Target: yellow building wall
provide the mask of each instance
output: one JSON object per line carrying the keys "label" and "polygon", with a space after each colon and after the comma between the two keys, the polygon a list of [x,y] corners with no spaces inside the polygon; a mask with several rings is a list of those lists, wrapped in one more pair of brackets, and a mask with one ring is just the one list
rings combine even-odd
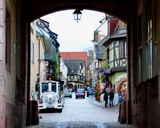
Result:
{"label": "yellow building wall", "polygon": [[[33,29],[33,33],[31,33],[31,55],[32,56],[30,62],[30,93],[33,97],[33,99],[37,99],[37,95],[36,93],[35,86],[37,82],[36,83],[37,79],[37,74],[39,74],[39,58],[40,60],[40,76],[39,81],[40,83],[46,79],[44,79],[45,77],[46,71],[45,62],[43,61],[44,59],[44,51],[46,50],[43,35],[41,36],[43,37],[36,37],[36,22],[35,20],[33,24],[33,22],[30,24],[32,29]],[[34,50],[32,50],[33,49],[32,46],[34,43]],[[34,56],[34,61],[32,61],[32,59]],[[32,55],[33,53],[35,55]]]}
{"label": "yellow building wall", "polygon": [[[29,58],[31,58],[30,63],[30,93],[33,97],[34,100],[35,98],[35,85],[37,80],[37,76],[36,76],[38,72],[38,55],[37,57],[38,53],[38,44],[36,38],[36,25],[35,21],[34,21],[30,23],[31,28],[33,32],[30,33],[31,38],[30,41],[30,48],[31,54],[30,52],[31,57]],[[32,59],[33,58],[35,59]]]}

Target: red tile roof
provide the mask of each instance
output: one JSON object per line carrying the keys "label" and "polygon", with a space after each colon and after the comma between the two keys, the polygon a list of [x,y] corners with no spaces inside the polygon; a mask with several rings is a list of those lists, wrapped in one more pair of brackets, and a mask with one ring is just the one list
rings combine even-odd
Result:
{"label": "red tile roof", "polygon": [[63,60],[77,60],[75,59],[79,60],[77,59],[81,60],[84,60],[87,67],[87,52],[60,52],[60,54]]}

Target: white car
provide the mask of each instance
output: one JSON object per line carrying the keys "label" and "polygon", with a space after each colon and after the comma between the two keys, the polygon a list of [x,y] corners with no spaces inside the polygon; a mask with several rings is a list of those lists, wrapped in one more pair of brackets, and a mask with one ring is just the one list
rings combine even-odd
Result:
{"label": "white car", "polygon": [[72,89],[66,89],[68,88],[64,89],[64,95],[65,97],[69,97],[72,98]]}

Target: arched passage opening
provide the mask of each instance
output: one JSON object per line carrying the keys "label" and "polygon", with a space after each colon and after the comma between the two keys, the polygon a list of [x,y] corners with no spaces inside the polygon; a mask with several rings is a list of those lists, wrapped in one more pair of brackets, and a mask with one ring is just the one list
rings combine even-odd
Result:
{"label": "arched passage opening", "polygon": [[[110,11],[105,8],[102,9],[97,7],[92,6],[94,7],[88,5],[84,7],[82,5],[81,5],[77,7],[82,8],[83,7],[83,10],[85,8],[94,10],[99,11],[106,13],[108,13],[108,12],[115,16],[119,16],[117,17],[127,22],[128,21],[129,23],[129,19],[127,19],[126,15],[122,14],[124,15],[116,14],[117,12],[118,11],[112,12],[114,10],[111,11],[110,9]],[[58,7],[53,11],[52,9],[50,12],[46,12],[48,13],[58,11],[64,9],[62,10],[67,9],[75,8],[76,6],[71,5],[73,6],[69,5],[71,6],[62,7]],[[32,18],[34,17],[30,16],[29,17],[32,22]],[[130,109],[128,113],[130,113],[131,110]],[[45,10],[43,13],[46,14]],[[37,15],[37,19],[39,16],[40,15]],[[43,16],[41,13],[40,16]],[[41,8],[42,10],[42,7],[38,7]],[[38,12],[40,11],[39,9]],[[30,40],[29,38],[28,40]]]}
{"label": "arched passage opening", "polygon": [[[24,117],[27,121],[27,125],[30,125],[30,102],[29,104],[30,96],[30,91],[29,93],[30,87],[30,67],[29,62],[31,58],[30,57],[30,22],[36,19],[49,13],[67,9],[73,9],[77,8],[88,9],[102,12],[110,14],[119,18],[127,23],[129,27],[127,32],[128,32],[129,37],[128,38],[128,46],[132,47],[134,38],[133,40],[133,30],[130,28],[133,28],[134,16],[135,3],[134,0],[129,2],[126,0],[120,3],[118,0],[114,1],[110,0],[106,2],[102,1],[87,2],[81,1],[82,2],[72,1],[68,2],[60,1],[46,1],[44,2],[43,0],[39,1],[31,1],[25,0],[21,1],[17,1],[16,6],[11,5],[9,5],[13,7],[13,10],[16,9],[16,20],[17,30],[16,36],[17,40],[17,56],[16,65],[18,69],[17,73],[16,74],[18,81],[20,80],[21,85],[23,85],[18,94],[24,104],[18,104],[17,107],[21,106],[22,111],[19,111],[19,113],[22,117],[20,119],[21,124],[19,124],[23,126],[26,124],[25,120],[22,120]],[[130,62],[128,67],[129,75],[129,82],[132,82],[133,78],[130,76],[133,76],[132,69],[130,69]],[[133,59],[131,55],[129,49],[128,53],[128,57],[129,59]],[[130,118],[128,118],[128,122],[130,122]],[[27,119],[26,119],[26,115],[27,115]]]}
{"label": "arched passage opening", "polygon": [[129,99],[127,103],[128,108],[127,113],[128,117],[126,122],[132,123],[145,128],[148,126],[155,127],[160,127],[159,120],[160,114],[158,113],[160,100],[159,95],[160,91],[159,86],[159,59],[158,55],[160,47],[159,43],[160,41],[159,37],[160,37],[159,27],[160,20],[159,16],[160,8],[159,0],[129,0],[108,0],[106,1],[102,0],[84,1],[68,0],[67,2],[63,0],[25,0],[17,0],[13,1],[7,0],[0,0],[0,7],[0,56],[0,99],[1,103],[0,112],[1,110],[0,119],[0,126],[5,127],[25,127],[26,125],[30,125],[30,105],[29,101],[30,97],[29,91],[30,89],[30,68],[29,64],[30,58],[30,22],[49,13],[67,9],[74,9],[76,8],[89,9],[107,13],[117,17],[126,22],[128,26],[127,30],[128,38],[127,36],[128,50],[127,54],[128,60],[127,68],[128,74]]}

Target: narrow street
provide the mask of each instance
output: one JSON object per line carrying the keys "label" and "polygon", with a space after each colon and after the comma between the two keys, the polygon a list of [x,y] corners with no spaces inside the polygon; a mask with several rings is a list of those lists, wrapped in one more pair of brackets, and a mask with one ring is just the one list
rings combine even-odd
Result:
{"label": "narrow street", "polygon": [[39,125],[32,127],[45,128],[135,128],[132,126],[128,126],[130,125],[124,124],[122,125],[117,122],[118,118],[118,106],[113,107],[109,107],[109,105],[106,109],[104,106],[104,103],[95,101],[95,100],[90,97],[86,97],[85,99],[78,98],[80,99],[75,99],[75,93],[73,93],[72,96],[72,98],[66,97],[65,101],[65,105],[63,109],[62,113],[57,112],[55,111],[51,113],[41,113],[39,114],[42,118],[40,121]]}

